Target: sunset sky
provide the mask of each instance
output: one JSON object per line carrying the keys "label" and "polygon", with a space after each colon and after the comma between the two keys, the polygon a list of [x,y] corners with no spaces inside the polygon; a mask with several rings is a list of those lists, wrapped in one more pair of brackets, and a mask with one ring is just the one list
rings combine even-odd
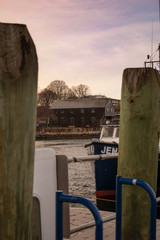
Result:
{"label": "sunset sky", "polygon": [[[81,84],[87,84],[90,88],[92,94],[99,94],[114,98],[120,98],[122,75],[124,69],[130,67],[142,67],[148,53],[150,55],[153,47],[153,53],[157,48],[160,41],[159,12],[158,0],[26,0],[0,0],[0,16],[1,22],[16,23],[21,23],[26,24],[36,46],[39,64],[39,89],[45,88],[52,80],[64,80],[69,87]],[[153,46],[152,43],[152,35],[153,37]]]}

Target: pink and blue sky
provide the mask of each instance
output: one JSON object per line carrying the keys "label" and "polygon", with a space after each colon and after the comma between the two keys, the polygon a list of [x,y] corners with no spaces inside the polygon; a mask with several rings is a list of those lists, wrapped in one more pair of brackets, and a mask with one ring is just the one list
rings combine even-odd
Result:
{"label": "pink and blue sky", "polygon": [[[146,55],[156,50],[160,41],[159,12],[158,0],[64,0],[0,0],[0,21],[2,22],[26,24],[36,46],[37,50],[39,65],[39,89],[45,88],[52,80],[64,80],[69,87],[81,84],[87,84],[90,88],[92,94],[99,94],[114,98],[120,98],[122,75],[124,69],[130,67],[143,67],[143,64],[146,59]],[[152,29],[153,31],[153,42],[152,39]]]}

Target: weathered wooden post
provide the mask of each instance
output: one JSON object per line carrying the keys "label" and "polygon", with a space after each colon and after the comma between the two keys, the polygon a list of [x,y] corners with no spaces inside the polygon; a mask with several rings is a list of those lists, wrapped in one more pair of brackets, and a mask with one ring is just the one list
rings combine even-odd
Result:
{"label": "weathered wooden post", "polygon": [[37,85],[37,74],[38,68],[36,50],[32,40],[25,25],[11,24],[0,23],[0,239],[7,240],[7,239],[18,240],[31,240],[31,226],[32,191],[34,158],[36,107]]}
{"label": "weathered wooden post", "polygon": [[[118,175],[123,177],[140,179],[148,183],[156,192],[157,178],[158,152],[158,144],[160,124],[160,76],[158,71],[150,68],[136,68],[134,69],[125,69],[123,75],[121,99],[120,133],[119,157],[118,160]],[[149,239],[149,225],[150,207],[149,198],[146,192],[137,186],[123,186],[122,217],[122,240],[134,239],[138,240],[145,239]]]}

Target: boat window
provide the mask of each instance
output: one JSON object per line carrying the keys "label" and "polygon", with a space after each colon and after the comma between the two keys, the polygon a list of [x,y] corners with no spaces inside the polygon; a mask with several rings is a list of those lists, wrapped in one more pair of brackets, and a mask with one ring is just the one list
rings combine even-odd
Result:
{"label": "boat window", "polygon": [[112,137],[113,135],[114,128],[110,127],[109,128],[105,128],[103,132],[103,137]]}
{"label": "boat window", "polygon": [[41,231],[41,221],[40,206],[40,202],[38,198],[37,197],[33,197],[33,201],[32,216],[32,236],[31,240],[42,240]]}
{"label": "boat window", "polygon": [[116,137],[119,137],[119,128],[117,128],[116,135]]}

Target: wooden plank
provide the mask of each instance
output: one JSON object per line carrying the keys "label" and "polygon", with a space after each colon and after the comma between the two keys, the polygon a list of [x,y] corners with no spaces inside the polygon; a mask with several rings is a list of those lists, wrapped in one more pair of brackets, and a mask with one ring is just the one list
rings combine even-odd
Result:
{"label": "wooden plank", "polygon": [[32,40],[25,25],[9,24],[0,23],[0,238],[4,240],[6,239],[19,240],[29,240],[31,237],[31,223],[32,199],[33,177],[34,150],[35,140],[36,105],[37,87],[37,75],[38,67],[36,51]]}
{"label": "wooden plank", "polygon": [[[123,177],[140,179],[150,184],[150,185],[156,192],[157,178],[158,152],[159,131],[160,123],[160,76],[158,71],[150,68],[137,68],[133,69],[125,69],[123,75],[122,88],[121,103],[120,126],[120,142],[119,147],[118,170],[118,175]],[[122,240],[135,239],[149,239],[149,216],[150,202],[147,194],[140,187],[134,186],[123,186],[123,202],[122,207],[123,211],[122,218]]]}
{"label": "wooden plank", "polygon": [[[68,171],[68,158],[64,155],[56,155],[56,159],[57,177],[57,190],[62,190],[64,194],[69,194],[69,187],[68,182],[69,184]],[[63,237],[68,238],[70,237],[70,216],[69,203],[63,203]]]}

